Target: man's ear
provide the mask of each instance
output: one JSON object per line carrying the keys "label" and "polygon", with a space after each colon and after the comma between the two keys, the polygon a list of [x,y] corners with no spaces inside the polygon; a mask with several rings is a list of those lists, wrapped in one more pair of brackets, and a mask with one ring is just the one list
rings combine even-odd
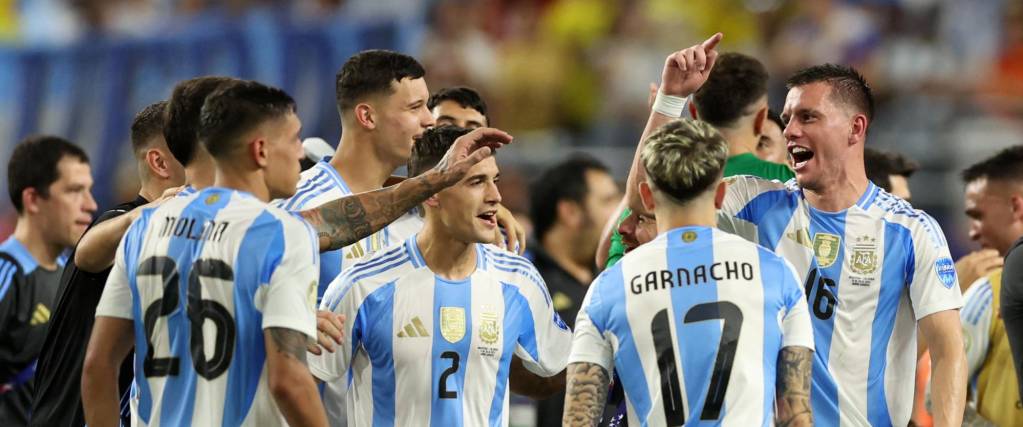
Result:
{"label": "man's ear", "polygon": [[656,206],[656,202],[654,197],[652,188],[648,182],[645,180],[639,183],[639,190],[641,202],[644,209],[648,212],[654,212]]}
{"label": "man's ear", "polygon": [[1010,203],[1013,217],[1016,221],[1023,222],[1023,195],[1015,194],[1011,196]]}
{"label": "man's ear", "polygon": [[716,209],[721,209],[726,194],[727,188],[727,183],[721,179],[718,183],[715,193],[714,204]]}
{"label": "man's ear", "polygon": [[754,134],[758,136],[763,135],[763,128],[765,123],[767,119],[768,112],[768,108],[765,106],[758,110],[754,119],[753,126]]}
{"label": "man's ear", "polygon": [[163,179],[167,179],[170,178],[170,173],[168,163],[164,153],[160,150],[156,148],[149,148],[144,154],[144,161],[151,173]]}
{"label": "man's ear", "polygon": [[43,195],[33,187],[29,187],[24,189],[23,189],[21,194],[22,200],[23,212],[35,214],[40,212],[41,208],[39,205],[40,201],[44,199]]}
{"label": "man's ear", "polygon": [[373,130],[377,127],[376,121],[377,119],[375,109],[367,103],[360,103],[354,107],[353,112],[356,122],[361,126],[369,130]]}
{"label": "man's ear", "polygon": [[261,168],[265,168],[269,162],[269,149],[267,141],[261,136],[260,137],[252,140],[248,144],[250,155],[253,161]]}
{"label": "man's ear", "polygon": [[849,145],[853,145],[858,141],[862,142],[865,141],[866,134],[869,121],[864,114],[857,114],[852,117],[852,126]]}
{"label": "man's ear", "polygon": [[581,226],[583,222],[582,210],[577,202],[565,199],[557,201],[556,210],[556,218],[571,228],[576,228]]}

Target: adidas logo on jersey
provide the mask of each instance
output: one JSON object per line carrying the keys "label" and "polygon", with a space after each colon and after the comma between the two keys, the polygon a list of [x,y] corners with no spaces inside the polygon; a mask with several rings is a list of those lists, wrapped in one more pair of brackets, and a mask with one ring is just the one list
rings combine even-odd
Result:
{"label": "adidas logo on jersey", "polygon": [[404,328],[398,332],[397,337],[402,338],[429,337],[429,333],[422,323],[418,316],[412,319],[409,323],[405,324]]}
{"label": "adidas logo on jersey", "polygon": [[49,309],[43,304],[39,303],[35,308],[30,324],[32,326],[40,325],[47,323],[50,317],[51,313]]}

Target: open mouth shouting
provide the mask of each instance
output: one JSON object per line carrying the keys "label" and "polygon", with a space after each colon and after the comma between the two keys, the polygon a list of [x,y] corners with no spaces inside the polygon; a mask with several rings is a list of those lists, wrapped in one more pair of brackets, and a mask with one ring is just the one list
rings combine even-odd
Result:
{"label": "open mouth shouting", "polygon": [[497,210],[488,210],[476,216],[489,228],[492,228],[497,226],[496,214]]}
{"label": "open mouth shouting", "polygon": [[805,147],[797,145],[788,145],[788,152],[793,162],[794,169],[798,170],[805,166],[814,156],[814,152]]}

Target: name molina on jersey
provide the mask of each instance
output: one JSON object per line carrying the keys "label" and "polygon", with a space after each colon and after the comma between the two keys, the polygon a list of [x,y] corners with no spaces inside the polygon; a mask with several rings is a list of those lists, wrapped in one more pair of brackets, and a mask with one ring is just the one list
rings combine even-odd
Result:
{"label": "name molina on jersey", "polygon": [[691,269],[679,268],[674,271],[668,270],[656,270],[634,276],[630,281],[630,290],[635,295],[653,290],[668,289],[678,286],[688,286],[708,283],[708,278],[715,281],[726,280],[740,280],[753,281],[753,267],[751,263],[734,261],[712,263],[708,265],[704,264],[695,266]]}
{"label": "name molina on jersey", "polygon": [[207,241],[220,242],[229,223],[210,220],[203,221],[188,217],[172,217],[170,216],[165,218],[164,223],[159,235],[160,238],[171,237],[182,237],[193,240],[203,240]]}

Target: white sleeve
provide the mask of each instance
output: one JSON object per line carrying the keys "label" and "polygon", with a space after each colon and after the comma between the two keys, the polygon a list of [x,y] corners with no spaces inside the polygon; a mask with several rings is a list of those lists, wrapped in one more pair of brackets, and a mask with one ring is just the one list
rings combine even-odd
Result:
{"label": "white sleeve", "polygon": [[604,333],[606,324],[605,311],[601,303],[598,288],[600,281],[599,277],[589,288],[577,316],[569,359],[569,363],[593,363],[601,366],[610,373],[614,366],[614,352],[613,345]]}
{"label": "white sleeve", "polygon": [[530,268],[529,277],[521,277],[518,290],[527,303],[520,308],[529,311],[522,316],[532,318],[532,334],[526,333],[519,337],[515,352],[528,370],[540,376],[547,377],[557,374],[566,368],[573,333],[554,309],[545,283],[535,269]]}
{"label": "white sleeve", "polygon": [[[276,255],[281,257],[269,278],[260,310],[263,316],[262,329],[277,327],[299,331],[315,342],[317,335],[316,316],[315,312],[318,277],[318,257],[310,256],[317,249],[316,242],[312,237],[312,231],[306,223],[290,218],[282,221],[283,229],[265,255],[269,263]],[[273,250],[273,246],[283,246],[276,254]]]}
{"label": "white sleeve", "polygon": [[717,212],[718,228],[729,233],[734,234],[754,243],[758,243],[757,225],[739,217],[740,212],[760,193],[768,189],[761,187],[775,186],[779,184],[747,175],[725,177],[726,191],[722,205]]}
{"label": "white sleeve", "polygon": [[[126,266],[125,257],[127,238],[123,238],[118,245],[113,265],[109,274],[103,291],[95,312],[95,316],[101,316],[133,320],[133,303]],[[125,236],[129,235],[135,227],[140,226],[138,220],[131,225]]]}
{"label": "white sleeve", "polygon": [[[939,225],[922,211],[915,211],[922,217],[911,230],[912,234],[914,258],[913,276],[910,285],[910,298],[917,320],[941,311],[958,309],[962,307],[963,301],[954,265]],[[925,225],[931,228],[930,233],[925,229]]]}
{"label": "white sleeve", "polygon": [[785,292],[787,309],[784,315],[780,320],[782,333],[782,347],[795,346],[800,346],[815,350],[812,325],[803,288],[799,284],[795,270],[788,261],[784,261],[786,268],[783,274],[785,278],[783,288]]}
{"label": "white sleeve", "polygon": [[982,366],[987,355],[990,339],[990,327],[994,310],[992,289],[989,277],[984,277],[977,280],[966,292],[963,296],[964,304],[960,313],[965,351],[968,367],[968,378],[972,378]]}
{"label": "white sleeve", "polygon": [[361,335],[368,321],[366,314],[359,316],[359,302],[365,299],[366,294],[360,286],[351,282],[351,274],[341,274],[331,282],[321,302],[320,310],[344,315],[346,320],[342,331],[343,343],[337,347],[333,353],[325,351],[320,355],[308,354],[308,365],[311,373],[318,379],[325,382],[332,382],[343,378],[350,366],[354,353],[361,343]]}

